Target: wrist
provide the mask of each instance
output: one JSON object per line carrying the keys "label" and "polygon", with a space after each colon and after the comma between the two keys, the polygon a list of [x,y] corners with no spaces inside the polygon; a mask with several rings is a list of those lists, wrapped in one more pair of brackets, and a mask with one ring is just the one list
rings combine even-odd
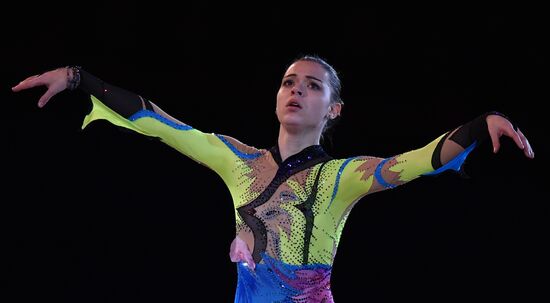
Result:
{"label": "wrist", "polygon": [[67,75],[67,89],[71,90],[75,90],[80,84],[81,75],[80,74],[80,66],[68,66],[66,67]]}
{"label": "wrist", "polygon": [[510,118],[503,114],[497,111],[489,111],[491,112],[487,112],[484,116],[486,121],[489,121],[487,120],[489,116],[494,115],[499,116],[504,118],[511,123],[515,131],[516,129],[516,132],[518,128],[517,126]]}

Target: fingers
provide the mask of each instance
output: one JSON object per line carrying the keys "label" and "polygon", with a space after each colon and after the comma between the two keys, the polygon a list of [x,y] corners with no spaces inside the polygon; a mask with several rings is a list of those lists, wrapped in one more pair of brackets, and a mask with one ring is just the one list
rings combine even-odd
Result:
{"label": "fingers", "polygon": [[26,89],[34,87],[40,85],[41,83],[39,80],[40,75],[36,75],[29,77],[22,81],[18,84],[16,86],[12,87],[12,91],[17,92]]}
{"label": "fingers", "polygon": [[497,153],[500,148],[500,144],[499,139],[500,135],[495,131],[491,128],[489,128],[489,134],[492,142],[493,148],[493,152],[496,153]]}
{"label": "fingers", "polygon": [[534,157],[534,152],[531,147],[529,142],[523,133],[518,128],[517,132],[524,146],[524,148],[523,150],[525,155],[529,158],[533,159]]}
{"label": "fingers", "polygon": [[523,150],[525,147],[521,139],[519,133],[514,130],[510,127],[511,128],[504,128],[503,131],[504,134],[513,139],[516,144],[519,148]]}
{"label": "fingers", "polygon": [[249,268],[253,270],[255,269],[255,263],[251,255],[252,254],[244,254],[244,260]]}
{"label": "fingers", "polygon": [[54,92],[52,89],[48,89],[44,95],[42,95],[38,102],[38,106],[41,108],[46,104],[55,93]]}
{"label": "fingers", "polygon": [[519,129],[516,131],[511,127],[504,127],[500,129],[501,134],[500,132],[495,130],[489,130],[490,136],[493,144],[494,152],[498,152],[500,145],[499,138],[501,135],[505,135],[511,138],[515,143],[524,153],[528,158],[534,158],[534,153],[527,139],[523,133]]}

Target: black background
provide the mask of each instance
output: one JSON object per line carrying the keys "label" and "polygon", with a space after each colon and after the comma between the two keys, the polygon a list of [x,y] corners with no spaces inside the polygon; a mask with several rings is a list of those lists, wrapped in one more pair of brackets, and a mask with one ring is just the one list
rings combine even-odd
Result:
{"label": "black background", "polygon": [[489,142],[476,149],[464,164],[470,180],[451,173],[417,180],[410,184],[365,198],[353,209],[343,234],[333,272],[332,285],[336,302],[464,302],[512,299],[524,302],[548,301],[548,229],[546,115],[548,51],[543,47],[548,38],[547,18],[539,7],[405,7],[382,9],[286,3],[269,6],[238,5],[135,3],[126,0],[113,5],[97,1],[83,4],[22,4],[4,10],[12,19],[2,19],[4,140],[2,219],[2,289],[3,302],[28,302],[30,298],[59,302],[232,302],[236,283],[236,268],[227,255],[234,232],[234,214],[228,190],[215,174],[164,145],[100,121],[81,131],[81,123],[91,104],[82,92],[61,92],[42,110],[35,105],[45,88],[38,88],[15,94],[9,88],[25,78],[63,65],[77,64],[106,81],[145,96],[177,118],[201,130],[229,135],[256,147],[271,147],[277,139],[278,123],[274,114],[276,89],[287,64],[300,54],[317,54],[327,59],[340,73],[343,84],[344,114],[327,149],[334,157],[368,155],[385,157],[420,147],[446,131],[490,110],[502,111],[518,124],[530,140],[537,158],[529,160],[505,137],[500,153],[492,154]]}

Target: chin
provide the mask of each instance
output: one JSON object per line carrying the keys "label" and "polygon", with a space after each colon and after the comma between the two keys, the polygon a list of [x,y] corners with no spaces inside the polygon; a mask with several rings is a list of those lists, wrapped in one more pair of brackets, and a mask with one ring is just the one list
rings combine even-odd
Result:
{"label": "chin", "polygon": [[300,127],[305,127],[303,119],[302,119],[298,117],[286,117],[282,119],[280,119],[280,123],[286,127],[293,127],[291,128]]}

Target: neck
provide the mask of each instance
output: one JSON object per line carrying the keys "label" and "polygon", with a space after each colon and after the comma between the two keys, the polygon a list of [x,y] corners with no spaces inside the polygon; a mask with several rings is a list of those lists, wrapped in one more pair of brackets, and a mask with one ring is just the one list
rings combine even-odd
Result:
{"label": "neck", "polygon": [[321,134],[317,129],[309,130],[292,130],[282,125],[281,125],[279,130],[278,143],[279,151],[282,161],[284,161],[289,157],[300,152],[301,151],[306,148],[313,145],[319,145],[320,138]]}

